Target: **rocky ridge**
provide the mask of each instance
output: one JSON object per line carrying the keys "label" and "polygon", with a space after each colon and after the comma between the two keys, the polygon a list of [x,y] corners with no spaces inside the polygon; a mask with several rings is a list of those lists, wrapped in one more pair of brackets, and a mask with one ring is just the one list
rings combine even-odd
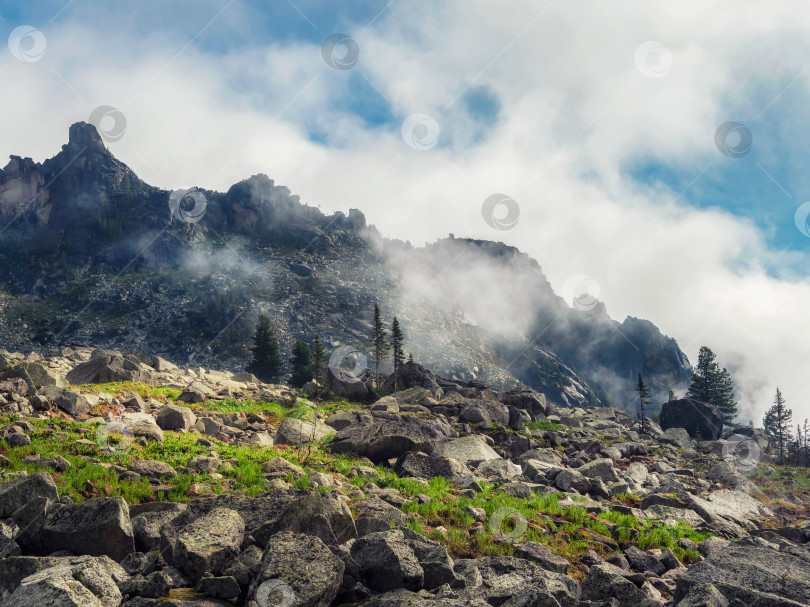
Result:
{"label": "rocky ridge", "polygon": [[[674,426],[664,430],[648,419],[648,434],[640,434],[634,420],[617,408],[558,408],[533,391],[505,392],[443,380],[440,387],[415,386],[362,406],[343,401],[318,403],[286,387],[262,384],[249,375],[179,367],[141,354],[67,347],[54,356],[0,353],[0,472],[0,606],[175,607],[371,605],[626,607],[765,605],[793,607],[810,603],[810,526],[806,493],[767,495],[757,483],[759,473],[772,474],[764,432],[745,428],[724,431],[715,441]],[[734,456],[741,441],[748,446],[745,459]],[[799,484],[798,470],[784,472]]]}
{"label": "rocky ridge", "polygon": [[557,406],[610,403],[623,408],[632,401],[632,382],[641,370],[659,404],[671,389],[683,390],[691,367],[676,343],[647,321],[627,317],[621,324],[609,318],[603,303],[578,310],[555,294],[537,262],[513,247],[490,241],[450,238],[422,247],[382,238],[357,209],[326,215],[261,174],[232,185],[227,192],[198,191],[207,200],[199,218],[170,211],[171,193],[145,183],[107,149],[94,126],[79,122],[70,127],[68,143],[52,158],[40,163],[14,156],[0,174],[0,342],[7,348],[45,352],[74,342],[123,349],[133,348],[181,364],[240,371],[249,355],[246,347],[260,312],[271,316],[286,353],[298,338],[310,341],[317,332],[329,347],[344,345],[367,351],[374,302],[382,306],[388,322],[395,313],[403,324],[409,352],[439,375],[463,381],[480,380],[506,389],[520,383],[541,391]]}

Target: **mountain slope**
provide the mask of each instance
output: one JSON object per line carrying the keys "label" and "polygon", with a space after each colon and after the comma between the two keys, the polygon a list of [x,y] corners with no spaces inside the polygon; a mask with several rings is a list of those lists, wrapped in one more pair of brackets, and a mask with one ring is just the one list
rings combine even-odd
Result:
{"label": "mountain slope", "polygon": [[233,185],[226,193],[196,192],[196,200],[150,186],[109,152],[93,126],[78,122],[70,127],[68,144],[54,157],[40,164],[14,156],[0,174],[0,338],[6,347],[16,349],[50,347],[76,342],[139,350],[185,363],[192,361],[233,369],[241,368],[249,355],[246,347],[259,313],[271,315],[287,353],[297,338],[311,340],[316,331],[332,348],[344,343],[368,351],[371,309],[379,302],[388,321],[396,313],[406,332],[406,350],[438,374],[510,387],[520,382],[544,391],[550,400],[562,406],[608,403],[635,411],[631,384],[640,370],[652,388],[655,406],[663,402],[669,389],[684,390],[690,366],[677,344],[647,321],[629,318],[620,324],[610,318],[601,304],[586,312],[574,309],[554,293],[537,262],[515,248],[496,242],[449,238],[421,248],[383,238],[358,210],[326,216],[262,174]]}

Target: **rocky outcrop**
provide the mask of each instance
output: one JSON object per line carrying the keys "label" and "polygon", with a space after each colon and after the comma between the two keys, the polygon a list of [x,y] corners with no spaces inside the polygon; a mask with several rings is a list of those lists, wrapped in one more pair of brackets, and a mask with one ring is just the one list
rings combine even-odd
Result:
{"label": "rocky outcrop", "polygon": [[776,607],[794,607],[810,604],[810,579],[807,574],[810,555],[807,544],[796,545],[782,537],[772,533],[773,542],[762,538],[749,538],[733,542],[709,555],[705,560],[689,568],[678,580],[674,596],[676,605],[694,603],[694,596],[699,593],[714,596],[721,595],[729,602],[738,601],[745,605],[772,605]]}

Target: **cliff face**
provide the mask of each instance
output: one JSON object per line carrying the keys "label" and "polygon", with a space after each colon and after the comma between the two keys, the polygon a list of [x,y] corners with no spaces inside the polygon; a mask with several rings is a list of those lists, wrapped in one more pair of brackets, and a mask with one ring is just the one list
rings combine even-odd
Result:
{"label": "cliff face", "polygon": [[6,348],[25,349],[79,342],[122,348],[132,347],[181,362],[195,360],[227,368],[240,369],[249,354],[246,348],[259,312],[271,315],[286,350],[299,338],[311,340],[316,332],[330,345],[348,344],[367,350],[371,311],[378,301],[388,322],[395,313],[406,331],[406,350],[441,375],[509,387],[521,382],[544,391],[551,401],[563,406],[609,403],[635,411],[632,386],[639,370],[653,389],[653,408],[665,400],[668,389],[684,390],[690,366],[674,340],[663,335],[651,322],[630,318],[621,323],[611,320],[601,303],[586,312],[574,309],[554,293],[537,262],[515,248],[496,242],[449,238],[421,248],[381,238],[359,210],[326,216],[262,174],[235,184],[226,193],[200,191],[193,200],[148,185],[109,152],[93,126],[78,122],[70,127],[69,141],[55,157],[40,163],[14,156],[0,174],[0,341]]}

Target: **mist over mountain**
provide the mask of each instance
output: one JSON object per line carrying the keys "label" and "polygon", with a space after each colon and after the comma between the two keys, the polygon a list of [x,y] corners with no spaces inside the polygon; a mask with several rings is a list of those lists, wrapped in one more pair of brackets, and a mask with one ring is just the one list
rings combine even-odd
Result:
{"label": "mist over mountain", "polygon": [[150,186],[109,152],[94,126],[78,122],[70,127],[68,142],[56,156],[41,163],[14,155],[0,174],[0,344],[7,349],[47,349],[78,342],[123,349],[134,348],[178,362],[241,370],[250,356],[247,348],[258,314],[269,314],[277,328],[286,358],[296,338],[310,341],[317,332],[329,346],[351,345],[369,352],[370,319],[375,301],[379,303],[387,323],[397,314],[405,331],[407,351],[437,374],[505,387],[523,384],[543,391],[552,402],[562,406],[611,404],[635,412],[633,382],[640,371],[651,388],[656,409],[671,390],[685,391],[691,365],[675,340],[662,334],[651,322],[629,317],[620,323],[610,318],[605,304],[597,301],[569,302],[555,294],[537,261],[515,248],[498,242],[451,237],[420,247],[383,237],[358,210],[327,216],[261,173],[238,183],[223,193],[197,190],[171,192]]}

